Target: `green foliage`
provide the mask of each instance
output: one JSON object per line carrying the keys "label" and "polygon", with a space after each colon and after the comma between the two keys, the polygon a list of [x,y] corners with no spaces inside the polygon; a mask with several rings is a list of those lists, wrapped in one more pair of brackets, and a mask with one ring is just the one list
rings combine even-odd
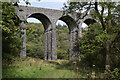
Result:
{"label": "green foliage", "polygon": [[59,24],[60,25],[56,26],[56,31],[57,35],[56,33],[57,39],[56,38],[57,41],[57,49],[58,59],[69,59],[69,30],[64,24],[63,26]]}
{"label": "green foliage", "polygon": [[109,70],[107,71],[106,69],[105,73],[107,74],[106,77],[108,80],[113,80],[114,79],[119,80],[120,76],[119,70],[120,69],[116,68],[112,71],[113,70]]}
{"label": "green foliage", "polygon": [[81,56],[83,63],[87,64],[87,65],[92,67],[93,64],[97,66],[97,67],[101,67],[104,68],[104,63],[105,65],[104,61],[105,55],[104,49],[105,51],[105,45],[104,41],[106,40],[107,36],[103,30],[102,30],[100,25],[97,23],[93,24],[95,25],[90,25],[90,27],[86,27],[89,29],[87,31],[82,34],[84,34],[82,38],[83,39],[79,39],[74,48],[74,51],[79,52],[77,53],[81,54]]}
{"label": "green foliage", "polygon": [[[95,67],[104,68],[105,62],[105,51],[106,43],[105,43],[107,39],[112,38],[114,41],[113,37],[115,36],[109,35],[107,34],[106,30],[103,30],[101,25],[97,23],[93,23],[95,24],[89,26],[88,28],[87,26],[87,30],[84,31],[82,39],[79,39],[76,43],[75,48],[74,46],[74,51],[79,52],[77,53],[81,54],[82,62],[88,66],[92,67],[93,64],[97,66]],[[120,46],[117,45],[119,45],[119,41],[118,40],[120,39],[119,37],[117,41],[115,41],[115,42],[114,46],[115,44],[114,48],[112,44],[110,47],[112,48],[110,48],[111,54],[110,53],[111,57],[110,55],[111,60],[110,61],[111,65],[111,69],[116,67],[120,67],[119,64],[120,59],[119,58],[119,50],[115,49],[119,47],[120,47]],[[113,35],[116,35],[116,33],[113,33]]]}
{"label": "green foliage", "polygon": [[[67,77],[68,79],[71,78],[87,78],[87,77],[86,73],[91,71],[88,70],[80,69],[80,72],[76,72],[76,66],[71,64],[72,63],[66,60],[49,61],[46,61],[39,59],[28,57],[25,59],[19,58],[14,61],[16,62],[10,65],[4,64],[3,63],[3,68],[2,73],[3,71],[2,76],[2,78],[60,78],[60,79],[61,80],[61,78],[65,78],[65,79],[66,80]],[[70,64],[72,65],[67,65]],[[59,72],[59,76],[58,74]]]}
{"label": "green foliage", "polygon": [[[94,19],[98,20],[98,23],[93,25],[88,25],[88,31],[86,31],[83,35],[83,36],[82,40],[78,40],[78,42],[75,47],[75,51],[76,51],[80,54],[81,52],[83,60],[83,61],[87,63],[90,67],[93,64],[97,65],[95,66],[103,67],[105,65],[111,65],[111,68],[120,67],[118,61],[120,61],[118,55],[120,56],[120,46],[117,45],[120,45],[119,41],[120,37],[120,18],[120,14],[119,16],[120,10],[120,3],[110,2],[76,2],[71,2],[67,4],[69,5],[65,5],[64,10],[65,10],[65,14],[71,13],[73,12],[77,12],[78,14],[78,22],[79,20],[79,19],[83,19],[87,14],[91,14]],[[83,13],[84,11],[84,15]],[[107,67],[106,68],[107,70]]]}
{"label": "green foliage", "polygon": [[14,56],[18,56],[20,52],[21,46],[21,40],[19,36],[20,29],[19,26],[20,21],[18,17],[17,17],[15,13],[15,9],[12,3],[4,2],[2,2],[2,22],[1,20],[2,24],[2,47],[3,59],[8,57],[5,56],[9,55],[8,56],[10,55]]}
{"label": "green foliage", "polygon": [[44,29],[43,25],[39,23],[40,24],[35,23],[37,24],[32,23],[28,23],[26,24],[27,30],[27,34],[26,32],[27,38],[26,44],[27,50],[27,55],[31,57],[39,58],[43,59],[44,57]]}

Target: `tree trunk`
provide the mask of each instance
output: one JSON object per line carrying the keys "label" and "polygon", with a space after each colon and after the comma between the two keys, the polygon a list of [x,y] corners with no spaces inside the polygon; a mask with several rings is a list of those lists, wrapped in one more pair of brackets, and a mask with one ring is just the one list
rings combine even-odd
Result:
{"label": "tree trunk", "polygon": [[106,67],[105,65],[106,70],[109,70],[110,68],[110,42],[109,38],[106,42]]}
{"label": "tree trunk", "polygon": [[[110,68],[110,39],[107,39],[106,44],[106,67],[105,65],[106,70],[109,70]],[[111,3],[108,3],[107,7],[108,5],[108,19],[107,32],[108,35],[112,35],[110,29],[112,28],[112,24],[110,23],[112,23],[111,18],[112,18],[111,11]]]}

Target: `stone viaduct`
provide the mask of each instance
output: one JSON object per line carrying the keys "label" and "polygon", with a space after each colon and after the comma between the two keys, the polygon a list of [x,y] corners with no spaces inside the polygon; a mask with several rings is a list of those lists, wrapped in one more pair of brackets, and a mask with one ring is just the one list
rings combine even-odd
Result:
{"label": "stone viaduct", "polygon": [[[73,48],[74,42],[75,42],[77,38],[81,38],[82,36],[82,31],[81,26],[83,22],[87,24],[88,25],[89,25],[92,19],[93,18],[89,15],[88,15],[82,19],[78,20],[78,18],[76,14],[77,13],[66,14],[68,15],[63,15],[63,11],[51,9],[41,8],[34,7],[18,6],[20,7],[16,7],[16,13],[20,20],[24,21],[28,19],[26,18],[35,18],[41,21],[44,27],[44,51],[45,49],[44,54],[44,59],[47,60],[57,60],[57,51],[56,34],[56,23],[58,20],[62,20],[63,21],[68,25],[69,31],[69,59],[72,60],[77,58],[79,56],[72,50]],[[21,35],[22,39],[22,50],[20,54],[20,57],[26,57],[26,30],[24,29],[21,30],[25,33]],[[26,28],[24,22],[22,22],[21,25],[22,28]]]}

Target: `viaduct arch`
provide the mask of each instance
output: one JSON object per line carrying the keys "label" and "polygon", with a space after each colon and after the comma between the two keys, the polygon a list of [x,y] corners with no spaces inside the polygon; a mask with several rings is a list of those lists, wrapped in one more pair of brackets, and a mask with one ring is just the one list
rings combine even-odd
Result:
{"label": "viaduct arch", "polygon": [[[57,51],[56,34],[56,23],[58,20],[62,20],[63,21],[68,25],[69,31],[69,58],[70,60],[77,59],[78,57],[78,56],[75,52],[74,53],[72,49],[73,49],[74,42],[75,42],[77,38],[81,38],[82,36],[82,32],[81,25],[83,22],[87,24],[88,25],[96,21],[92,19],[91,15],[88,15],[82,19],[78,21],[77,22],[77,17],[76,13],[65,15],[63,17],[63,11],[51,9],[42,8],[32,7],[18,6],[20,7],[15,7],[16,9],[16,13],[20,20],[24,21],[28,20],[26,19],[31,17],[34,18],[35,18],[41,21],[44,27],[44,51],[45,49],[44,54],[44,59],[47,60],[57,60]],[[21,30],[25,33],[23,34],[21,34],[22,42],[22,50],[20,54],[20,57],[26,57],[26,30],[24,29]],[[26,28],[26,27],[23,21],[20,26],[22,28]]]}

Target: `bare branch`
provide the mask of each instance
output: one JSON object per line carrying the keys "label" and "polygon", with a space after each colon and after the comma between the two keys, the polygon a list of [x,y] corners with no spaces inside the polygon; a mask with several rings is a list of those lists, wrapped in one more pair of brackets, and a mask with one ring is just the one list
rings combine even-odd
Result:
{"label": "bare branch", "polygon": [[103,18],[102,14],[101,16],[98,9],[98,2],[95,2],[95,10],[98,15],[98,16],[103,28],[104,31],[105,29],[105,24]]}

